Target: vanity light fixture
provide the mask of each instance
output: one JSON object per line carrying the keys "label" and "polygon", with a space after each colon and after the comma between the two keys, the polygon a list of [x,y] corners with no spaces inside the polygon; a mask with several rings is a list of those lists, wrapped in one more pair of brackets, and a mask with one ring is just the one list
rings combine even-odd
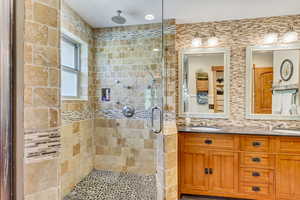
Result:
{"label": "vanity light fixture", "polygon": [[298,40],[298,33],[295,31],[293,26],[291,25],[289,29],[289,32],[285,33],[283,37],[283,42],[285,43],[289,43],[294,42]]}
{"label": "vanity light fixture", "polygon": [[154,48],[153,51],[156,52],[160,51],[160,49],[156,48]]}
{"label": "vanity light fixture", "polygon": [[273,29],[272,28],[269,30],[269,34],[268,32],[264,37],[264,44],[272,44],[278,42],[278,32],[277,32]]}
{"label": "vanity light fixture", "polygon": [[275,43],[278,41],[278,33],[272,32],[274,33],[269,33],[265,35],[264,39],[264,43],[266,44],[270,44]]}
{"label": "vanity light fixture", "polygon": [[207,44],[209,47],[213,47],[218,45],[219,44],[219,40],[216,36],[215,34],[216,30],[216,28],[215,26],[213,31],[211,31],[211,37],[208,38]]}
{"label": "vanity light fixture", "polygon": [[152,14],[147,14],[146,16],[145,14],[145,19],[149,21],[151,21],[155,19],[155,16]]}
{"label": "vanity light fixture", "polygon": [[219,41],[217,37],[210,37],[207,42],[208,46],[210,47],[217,46],[219,43]]}
{"label": "vanity light fixture", "polygon": [[202,44],[202,39],[199,34],[200,33],[196,33],[192,41],[192,47],[200,47]]}

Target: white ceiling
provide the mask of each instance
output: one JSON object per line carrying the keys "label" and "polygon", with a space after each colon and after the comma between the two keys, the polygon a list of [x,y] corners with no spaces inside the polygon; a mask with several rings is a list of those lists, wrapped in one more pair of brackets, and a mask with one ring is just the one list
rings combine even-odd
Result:
{"label": "white ceiling", "polygon": [[[254,18],[261,17],[287,15],[300,14],[300,4],[299,0],[164,0],[164,14],[166,19],[176,19],[178,23],[188,23],[208,21],[216,21],[232,19]],[[144,24],[149,22],[144,19],[146,14],[155,14],[156,19],[150,23],[161,21],[161,13],[162,5],[161,0],[66,0],[70,6],[84,18],[88,23],[94,27],[109,27],[117,25],[111,22],[111,17],[115,15],[117,10],[121,10],[125,13],[123,15],[127,20],[126,25]]]}

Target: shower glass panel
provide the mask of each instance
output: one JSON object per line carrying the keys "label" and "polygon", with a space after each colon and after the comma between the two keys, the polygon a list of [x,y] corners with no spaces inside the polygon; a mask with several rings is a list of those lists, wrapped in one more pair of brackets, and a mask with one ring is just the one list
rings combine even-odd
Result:
{"label": "shower glass panel", "polygon": [[61,199],[71,200],[84,199],[119,199],[154,200],[162,198],[163,184],[162,174],[158,172],[159,160],[158,156],[162,146],[164,80],[163,43],[162,0],[89,0],[88,2],[80,0],[62,0],[61,7],[61,61],[66,60],[75,67],[61,63],[61,83],[62,87],[61,100],[62,109],[61,152],[60,164],[61,168]]}

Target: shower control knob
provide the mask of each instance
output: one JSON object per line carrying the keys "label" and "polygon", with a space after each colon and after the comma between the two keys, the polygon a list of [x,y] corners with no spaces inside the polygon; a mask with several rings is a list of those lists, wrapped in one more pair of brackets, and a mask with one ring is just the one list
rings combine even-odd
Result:
{"label": "shower control knob", "polygon": [[135,112],[135,108],[132,106],[127,106],[129,105],[125,106],[124,106],[122,110],[122,112],[125,117],[130,118],[134,116]]}

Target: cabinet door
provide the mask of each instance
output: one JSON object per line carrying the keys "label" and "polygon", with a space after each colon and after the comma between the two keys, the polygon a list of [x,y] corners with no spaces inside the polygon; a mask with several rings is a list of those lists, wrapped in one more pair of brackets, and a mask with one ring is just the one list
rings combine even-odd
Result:
{"label": "cabinet door", "polygon": [[206,151],[199,151],[199,150],[195,153],[191,151],[186,151],[187,149],[181,153],[180,165],[181,173],[181,192],[184,193],[195,194],[195,192],[208,190],[208,174],[205,173],[205,169],[208,165],[208,152]]}
{"label": "cabinet door", "polygon": [[238,153],[231,152],[212,151],[210,154],[209,158],[210,168],[212,169],[209,181],[209,190],[213,192],[226,193],[233,193],[238,191]]}
{"label": "cabinet door", "polygon": [[300,156],[279,155],[277,161],[277,189],[276,187],[277,194],[279,198],[280,199],[299,200],[300,198]]}

